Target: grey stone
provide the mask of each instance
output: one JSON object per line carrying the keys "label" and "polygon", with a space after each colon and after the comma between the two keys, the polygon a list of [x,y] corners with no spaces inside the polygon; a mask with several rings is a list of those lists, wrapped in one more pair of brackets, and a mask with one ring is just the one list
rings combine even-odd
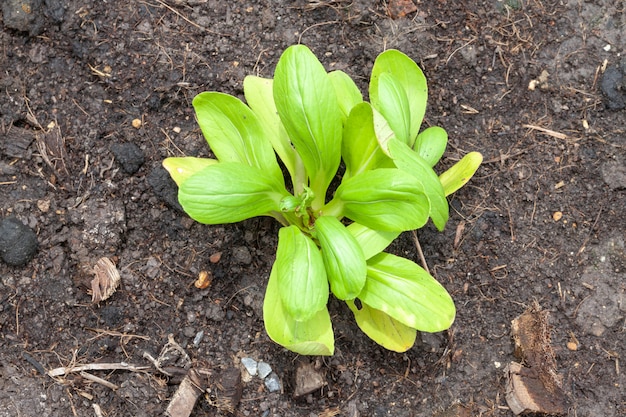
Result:
{"label": "grey stone", "polygon": [[272,369],[270,365],[265,362],[261,361],[259,362],[258,363],[258,374],[261,379],[265,378],[272,373]]}
{"label": "grey stone", "polygon": [[272,372],[265,378],[264,383],[269,392],[278,392],[282,391],[282,385],[280,380],[277,374],[273,372]]}
{"label": "grey stone", "polygon": [[258,372],[258,363],[254,359],[247,357],[241,358],[241,362],[244,366],[249,375],[254,376],[256,376]]}

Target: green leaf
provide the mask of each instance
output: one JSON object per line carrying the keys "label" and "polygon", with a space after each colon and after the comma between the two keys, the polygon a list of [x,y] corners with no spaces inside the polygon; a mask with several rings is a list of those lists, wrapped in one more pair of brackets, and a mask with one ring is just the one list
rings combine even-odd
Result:
{"label": "green leaf", "polygon": [[410,110],[410,129],[408,145],[412,147],[418,133],[425,113],[427,101],[428,92],[426,79],[423,73],[416,63],[403,53],[396,50],[387,50],[379,55],[376,60],[372,69],[369,91],[370,101],[373,107],[380,111],[381,105],[379,86],[381,74],[386,73],[392,75],[395,80],[397,80],[404,90],[408,99]]}
{"label": "green leaf", "polygon": [[363,100],[362,94],[354,82],[345,72],[338,70],[328,73],[329,78],[335,91],[343,117],[344,122],[354,106],[364,101]]}
{"label": "green leaf", "polygon": [[371,307],[380,310],[405,325],[423,332],[436,332],[446,330],[452,325],[455,315],[455,306],[450,296],[443,286],[436,281],[429,273],[410,260],[386,253],[382,253],[368,260],[368,273],[365,286],[358,298]]}
{"label": "green leaf", "polygon": [[272,268],[266,291],[263,308],[263,319],[268,336],[275,342],[292,351],[304,355],[324,355],[328,356],[334,354],[334,336],[330,316],[326,307],[320,310],[310,319],[306,321],[296,321],[283,306],[280,295],[278,279],[276,271]]}
{"label": "green leaf", "polygon": [[305,236],[296,225],[280,228],[276,260],[273,267],[276,271],[282,305],[292,318],[298,321],[306,321],[310,319],[319,311],[326,307],[329,295],[328,282],[323,260],[319,249],[309,237]]}
{"label": "green leaf", "polygon": [[365,334],[377,343],[386,349],[397,352],[404,352],[411,348],[415,343],[417,332],[414,328],[409,327],[399,322],[380,310],[375,309],[361,302],[361,309],[358,308],[353,301],[345,301],[353,314],[358,325]]}
{"label": "green leaf", "polygon": [[276,156],[266,132],[251,109],[238,99],[226,94],[214,92],[204,92],[199,94],[194,98],[193,103],[200,127],[212,151],[220,162],[237,162],[259,168],[271,176],[284,182],[281,170],[276,160]]}
{"label": "green leaf", "polygon": [[373,110],[368,102],[355,105],[350,113],[345,125],[343,133],[342,148],[342,155],[346,168],[343,178],[346,179],[365,171],[385,166],[391,164],[388,156],[384,154],[378,142],[374,127]]}
{"label": "green leaf", "polygon": [[422,184],[430,203],[430,216],[438,230],[442,232],[449,217],[449,206],[444,194],[444,190],[437,175],[430,165],[418,154],[405,144],[393,138],[388,144],[391,157],[398,168],[409,173],[414,176],[416,180]]}
{"label": "green leaf", "polygon": [[432,126],[422,131],[418,136],[413,148],[423,159],[427,161],[430,166],[434,167],[441,158],[447,146],[448,134],[443,128],[436,126]]}
{"label": "green leaf", "polygon": [[243,83],[245,97],[249,106],[259,119],[259,121],[267,132],[269,139],[274,149],[291,175],[292,179],[296,182],[296,177],[303,168],[301,159],[293,147],[278,114],[273,96],[273,80],[254,76],[246,76]]}
{"label": "green leaf", "polygon": [[400,232],[387,232],[371,229],[358,223],[353,223],[346,227],[346,228],[354,237],[362,249],[366,260],[381,252],[386,248],[399,236]]}
{"label": "green leaf", "polygon": [[361,291],[366,279],[366,263],[362,249],[354,237],[336,217],[328,216],[322,216],[316,219],[314,236],[318,239],[332,293],[341,300],[354,299]]}
{"label": "green leaf", "polygon": [[310,179],[310,186],[313,190],[316,198],[312,205],[315,210],[323,205],[328,186],[335,175],[340,162],[342,125],[342,115],[333,86],[323,66],[309,49],[302,45],[295,45],[290,47],[282,54],[275,71],[273,95],[277,110],[282,122],[303,162]]}
{"label": "green leaf", "polygon": [[218,163],[218,161],[214,159],[193,157],[170,157],[163,160],[162,164],[179,187],[180,187],[183,182],[196,173],[211,165]]}
{"label": "green leaf", "polygon": [[479,152],[470,152],[463,157],[463,158],[450,168],[439,176],[442,185],[446,196],[450,195],[465,185],[475,173],[482,162],[483,158]]}
{"label": "green leaf", "polygon": [[388,73],[383,72],[378,77],[378,100],[375,107],[383,116],[386,120],[394,133],[396,138],[404,143],[412,145],[415,138],[411,136],[411,111],[407,95],[403,87],[395,77]]}
{"label": "green leaf", "polygon": [[240,163],[227,162],[214,164],[207,167],[188,178],[180,185],[178,195],[179,201],[186,213],[196,221],[206,224],[215,224],[232,223],[262,215],[271,215],[279,210],[279,204],[281,200],[288,192],[264,171],[258,168]]}
{"label": "green leaf", "polygon": [[391,128],[389,124],[383,115],[377,110],[373,108],[373,117],[374,131],[378,142],[382,152],[389,158],[388,143],[391,139],[395,138],[395,134]]}
{"label": "green leaf", "polygon": [[410,174],[396,168],[382,168],[371,171],[367,171],[343,181],[335,193],[335,198],[322,210],[326,215],[345,216],[356,222],[375,230],[397,232],[417,229],[423,226],[428,220],[430,208],[428,200],[420,183]]}

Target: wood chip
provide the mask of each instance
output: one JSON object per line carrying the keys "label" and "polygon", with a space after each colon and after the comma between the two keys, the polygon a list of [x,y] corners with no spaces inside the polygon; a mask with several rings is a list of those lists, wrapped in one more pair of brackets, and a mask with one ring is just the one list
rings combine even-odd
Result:
{"label": "wood chip", "polygon": [[300,362],[296,370],[295,381],[295,385],[296,385],[293,396],[298,398],[318,390],[326,385],[326,380],[322,374],[316,370],[312,364],[308,362]]}
{"label": "wood chip", "polygon": [[92,303],[98,303],[107,299],[115,292],[119,285],[121,279],[118,271],[114,263],[108,257],[104,257],[99,259],[93,269],[96,277],[91,281]]}
{"label": "wood chip", "polygon": [[221,381],[218,387],[216,405],[219,411],[234,414],[237,407],[241,399],[243,391],[243,385],[241,379],[241,372],[236,368],[228,368],[221,374]]}
{"label": "wood chip", "polygon": [[548,311],[542,310],[539,305],[536,303],[520,316],[512,321],[511,331],[515,346],[515,356],[527,366],[512,361],[506,368],[507,385],[506,396],[507,404],[516,415],[530,413],[535,413],[539,415],[564,415],[567,411],[567,402],[562,387],[562,378],[557,372],[555,356],[551,346],[550,333],[551,329],[548,323]]}
{"label": "wood chip", "polygon": [[192,413],[198,399],[202,394],[206,388],[206,379],[201,376],[195,369],[190,369],[188,373],[184,378],[173,396],[166,410],[166,415],[172,417],[188,417]]}

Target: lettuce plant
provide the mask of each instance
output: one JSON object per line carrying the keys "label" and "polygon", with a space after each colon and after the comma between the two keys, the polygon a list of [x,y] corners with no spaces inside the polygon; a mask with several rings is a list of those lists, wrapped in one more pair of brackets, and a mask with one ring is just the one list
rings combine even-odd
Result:
{"label": "lettuce plant", "polygon": [[[365,101],[355,83],[342,71],[327,72],[311,51],[301,44],[289,47],[278,60],[273,80],[249,75],[243,82],[246,104],[235,97],[217,92],[203,92],[193,99],[198,122],[215,158],[171,157],[162,162],[179,187],[179,203],[194,220],[206,224],[234,223],[257,216],[273,216],[280,224],[276,256],[266,289],[263,312],[265,328],[270,338],[290,350],[304,355],[333,355],[334,337],[327,305],[330,294],[348,305],[362,331],[381,346],[394,351],[407,351],[414,343],[417,331],[439,332],[452,326],[456,309],[449,294],[428,272],[410,260],[383,251],[402,232],[421,228],[430,220],[441,231],[448,220],[447,196],[468,182],[482,161],[481,154],[472,151],[440,176],[432,169],[443,155],[447,142],[447,131],[436,126],[420,130],[427,103],[427,81],[417,64],[398,50],[387,50],[378,56],[373,67],[369,87],[369,102]],[[328,189],[338,173],[342,159],[346,169],[338,186]]]}

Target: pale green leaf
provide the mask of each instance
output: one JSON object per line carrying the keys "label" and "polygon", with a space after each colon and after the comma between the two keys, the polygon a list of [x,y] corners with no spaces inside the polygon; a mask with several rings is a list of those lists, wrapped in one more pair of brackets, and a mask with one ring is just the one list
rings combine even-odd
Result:
{"label": "pale green leaf", "polygon": [[381,74],[386,73],[392,75],[402,86],[408,99],[410,108],[410,130],[408,146],[412,146],[418,133],[425,113],[427,101],[428,92],[426,79],[423,73],[416,63],[403,53],[396,50],[387,50],[379,55],[376,60],[372,69],[369,91],[370,100],[374,108],[380,109],[379,81]]}
{"label": "pale green leaf", "polygon": [[258,168],[243,164],[230,162],[213,164],[196,173],[187,179],[180,185],[178,196],[180,204],[189,216],[200,223],[211,224],[233,223],[250,218],[263,215],[271,215],[279,210],[280,200],[289,193],[265,172]]}
{"label": "pale green leaf", "polygon": [[343,178],[347,179],[362,172],[392,164],[388,156],[384,154],[378,142],[374,128],[373,111],[369,103],[364,102],[355,106],[350,113],[345,125],[343,133],[342,150],[342,155],[346,168]]}
{"label": "pale green leaf", "polygon": [[360,293],[365,282],[366,272],[366,264],[363,251],[354,237],[336,217],[330,216],[322,216],[316,219],[314,236],[319,242],[320,247],[332,293],[341,300],[353,299]]}
{"label": "pale green leaf", "polygon": [[317,199],[311,204],[315,210],[323,205],[328,185],[334,177],[340,162],[342,126],[342,115],[334,88],[323,66],[309,49],[302,45],[295,45],[288,48],[282,55],[276,67],[273,92],[275,104],[281,120],[290,138],[302,160],[310,179],[310,185]]}
{"label": "pale green leaf", "polygon": [[368,272],[365,286],[358,298],[371,307],[382,311],[407,326],[426,332],[436,332],[448,329],[453,323],[455,316],[455,306],[450,296],[443,286],[438,282],[425,270],[410,260],[386,253],[381,253],[368,260]]}
{"label": "pale green leaf", "polygon": [[354,106],[364,101],[363,100],[362,94],[354,82],[345,72],[338,70],[328,73],[328,76],[336,93],[340,109],[341,109],[344,122]]}
{"label": "pale green leaf", "polygon": [[479,152],[470,152],[464,156],[461,160],[456,163],[450,168],[439,176],[440,181],[444,189],[445,195],[447,196],[453,193],[465,185],[475,173],[482,162],[483,158]]}
{"label": "pale green leaf", "polygon": [[199,94],[194,98],[193,103],[201,130],[212,151],[220,162],[237,162],[258,168],[280,181],[284,180],[268,135],[252,110],[237,98],[226,94],[215,92],[204,92]]}
{"label": "pale green leaf", "polygon": [[301,160],[292,145],[278,114],[273,96],[273,80],[254,76],[246,76],[243,83],[245,97],[248,104],[268,133],[268,137],[274,149],[284,164],[294,181],[296,180],[296,174],[303,169]]}
{"label": "pale green leaf", "polygon": [[328,215],[334,215],[338,217],[344,215],[354,221],[376,230],[396,232],[417,229],[423,226],[428,219],[430,208],[429,201],[420,183],[411,175],[399,169],[391,168],[382,168],[361,173],[342,182],[335,193],[335,197],[322,212]]}
{"label": "pale green leaf", "polygon": [[411,110],[406,92],[401,84],[395,77],[388,73],[383,72],[378,75],[378,99],[375,107],[383,116],[394,133],[397,139],[411,146],[415,138],[411,136]]}
{"label": "pale green leaf", "polygon": [[347,305],[353,313],[358,326],[367,336],[386,349],[397,352],[405,352],[413,346],[416,340],[417,332],[414,328],[409,327],[399,322],[380,310],[375,309],[361,302],[361,308],[358,308],[353,301],[346,301]]}
{"label": "pale green leaf", "polygon": [[441,158],[447,146],[448,134],[443,128],[436,126],[432,126],[420,132],[418,136],[413,148],[423,159],[427,161],[430,166],[434,167]]}
{"label": "pale green leaf", "polygon": [[219,162],[215,159],[192,157],[170,157],[163,160],[162,165],[168,172],[177,185],[180,187],[183,182],[196,173],[211,165]]}
{"label": "pale green leaf", "polygon": [[389,124],[383,115],[379,111],[372,107],[374,131],[381,150],[385,155],[389,157],[388,144],[391,139],[395,138],[395,134],[391,128]]}
{"label": "pale green leaf", "polygon": [[297,227],[293,225],[280,229],[276,259],[273,265],[278,281],[280,295],[283,306],[292,318],[298,321],[306,321],[313,317],[317,312],[326,307],[329,295],[328,282],[323,259],[319,249],[316,244]]}
{"label": "pale green leaf", "polygon": [[449,216],[449,206],[444,194],[444,190],[437,175],[430,165],[419,155],[413,150],[405,144],[393,138],[388,144],[391,156],[396,166],[400,169],[407,172],[415,177],[415,180],[421,183],[428,198],[430,203],[430,216],[438,230],[442,231],[444,228]]}
{"label": "pale green leaf", "polygon": [[363,250],[364,256],[366,260],[381,252],[386,248],[399,236],[400,232],[387,232],[371,229],[365,226],[355,222],[347,226],[347,230],[353,235]]}
{"label": "pale green leaf", "polygon": [[330,316],[326,307],[319,311],[310,319],[306,321],[298,321],[293,318],[284,307],[281,300],[278,280],[275,270],[272,268],[266,291],[263,308],[263,319],[268,336],[275,342],[292,351],[304,355],[324,355],[328,356],[334,354],[334,336]]}

